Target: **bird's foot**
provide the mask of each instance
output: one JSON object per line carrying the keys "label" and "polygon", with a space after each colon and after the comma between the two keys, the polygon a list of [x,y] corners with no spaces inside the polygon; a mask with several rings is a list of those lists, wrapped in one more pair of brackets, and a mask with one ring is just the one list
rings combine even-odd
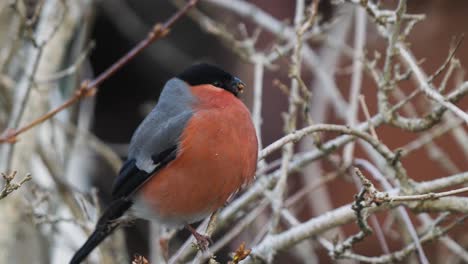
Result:
{"label": "bird's foot", "polygon": [[163,256],[166,261],[166,263],[169,259],[169,240],[166,238],[161,238],[159,241],[161,251]]}
{"label": "bird's foot", "polygon": [[210,236],[205,235],[198,233],[196,229],[189,225],[186,225],[186,227],[192,234],[196,240],[197,241],[197,245],[200,250],[205,251],[207,250],[210,244],[213,244],[213,241],[212,241]]}

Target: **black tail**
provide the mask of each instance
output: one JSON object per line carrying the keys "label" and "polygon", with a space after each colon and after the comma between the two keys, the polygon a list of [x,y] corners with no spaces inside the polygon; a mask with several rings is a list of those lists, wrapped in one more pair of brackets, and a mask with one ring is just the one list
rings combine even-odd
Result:
{"label": "black tail", "polygon": [[94,249],[96,247],[109,235],[111,234],[113,230],[118,226],[116,225],[112,226],[106,227],[105,226],[103,230],[99,230],[98,228],[93,232],[86,242],[75,254],[70,262],[70,264],[78,264],[82,262]]}
{"label": "black tail", "polygon": [[121,198],[123,199],[116,200],[111,203],[99,220],[96,227],[94,231],[85,243],[75,254],[69,264],[79,264],[109,235],[119,226],[119,221],[114,221],[118,218],[122,216],[124,212],[128,210],[132,204],[132,202],[128,200]]}

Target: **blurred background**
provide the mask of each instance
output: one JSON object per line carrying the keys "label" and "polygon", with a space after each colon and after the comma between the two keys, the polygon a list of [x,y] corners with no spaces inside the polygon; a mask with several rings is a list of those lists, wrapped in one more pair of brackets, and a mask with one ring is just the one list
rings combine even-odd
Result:
{"label": "blurred background", "polygon": [[[95,96],[86,97],[39,126],[19,136],[16,144],[0,143],[0,172],[17,171],[16,182],[29,173],[33,178],[0,202],[3,219],[0,223],[0,263],[65,263],[85,239],[97,220],[99,209],[109,203],[112,181],[126,156],[129,141],[135,129],[156,103],[165,82],[189,65],[203,61],[216,64],[239,77],[248,85],[241,100],[252,110],[262,145],[266,147],[289,132],[314,124],[343,124],[353,128],[367,120],[366,111],[351,93],[357,86],[371,117],[383,110],[377,105],[384,85],[374,77],[385,71],[385,61],[397,11],[404,4],[406,17],[402,19],[400,41],[408,47],[418,65],[429,77],[441,68],[441,74],[435,75],[431,84],[445,96],[465,82],[465,69],[468,62],[468,44],[462,38],[468,24],[468,2],[460,0],[390,1],[319,1],[314,15],[313,1],[258,0],[254,1],[201,0],[196,9],[178,21],[167,36],[150,46],[100,86]],[[156,22],[163,22],[178,10],[183,1],[117,0],[13,0],[0,2],[0,131],[20,127],[71,97],[82,81],[96,77],[146,36]],[[350,165],[368,162],[384,174],[390,174],[388,166],[363,144],[356,144],[353,151],[341,147],[290,171],[283,200],[299,224],[353,202],[358,190]],[[395,152],[402,151],[401,161],[409,178],[416,182],[433,180],[468,171],[468,151],[467,122],[449,111],[431,127],[416,131],[399,127],[387,121],[375,126],[379,141]],[[455,221],[467,211],[444,208],[422,216],[417,209],[385,210],[368,219],[374,233],[352,246],[352,252],[370,257],[390,254],[414,242],[408,224],[421,236],[438,224],[433,220]],[[135,254],[143,255],[152,263],[162,263],[177,252],[190,234],[182,230],[175,234],[138,219],[134,225],[122,228],[98,253],[91,256],[89,263],[129,263]],[[227,263],[242,241],[255,252],[255,246],[265,241],[274,208],[264,205],[263,193],[254,199],[212,237],[216,243],[239,225],[243,229],[215,252],[217,262]],[[334,259],[322,239],[336,245],[360,230],[354,220],[315,233],[302,242],[278,250],[270,263],[360,263],[359,259],[340,257]],[[424,263],[424,254],[431,263],[468,263],[466,225],[458,224],[442,239],[435,239],[396,263]],[[391,61],[389,103],[394,106],[420,87],[401,57]],[[435,111],[437,104],[420,93],[397,112],[403,117],[416,118]],[[319,150],[321,145],[339,136],[335,133],[324,133],[301,141],[292,148],[297,155]],[[291,119],[290,96],[295,81],[293,65],[301,65],[297,72],[305,87],[299,86],[301,101],[297,104],[296,127],[284,125]],[[266,177],[279,169],[284,152],[276,151],[259,164],[258,178]],[[297,47],[296,30],[309,17],[314,17],[299,41],[303,44],[300,63],[294,62],[294,52]],[[275,232],[281,233],[291,228],[291,223],[282,218]],[[179,262],[203,261],[187,253],[179,258]],[[264,206],[254,219],[242,226],[252,210]],[[169,237],[168,256],[163,255],[165,246],[159,242],[161,237]],[[463,97],[455,104],[466,113],[468,99]],[[304,19],[297,22],[297,9],[302,2]],[[453,55],[449,52],[462,39]],[[349,117],[349,111],[357,111],[355,117]],[[399,183],[392,180],[391,187],[398,187]]]}

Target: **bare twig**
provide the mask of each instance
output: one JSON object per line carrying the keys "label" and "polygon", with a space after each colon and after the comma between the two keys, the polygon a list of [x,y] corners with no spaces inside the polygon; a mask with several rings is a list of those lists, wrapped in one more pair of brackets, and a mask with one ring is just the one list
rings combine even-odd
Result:
{"label": "bare twig", "polygon": [[[354,127],[357,122],[358,118],[358,105],[360,91],[361,91],[363,67],[362,59],[364,54],[364,48],[366,36],[366,23],[367,23],[365,11],[361,8],[357,8],[355,12],[355,21],[356,27],[354,39],[354,50],[355,50],[353,62],[353,72],[351,82],[350,94],[349,103],[349,109],[347,117],[347,123],[350,127]],[[345,146],[343,153],[343,157],[345,165],[349,165],[352,161],[355,146],[353,141],[351,143]]]}
{"label": "bare twig", "polygon": [[17,183],[12,182],[16,176],[17,172],[13,170],[13,172],[9,174],[1,173],[2,176],[5,182],[4,186],[0,192],[0,199],[2,199],[9,195],[12,192],[18,189],[25,183],[31,180],[32,178],[30,174],[28,174],[21,180]]}
{"label": "bare twig", "polygon": [[17,140],[17,136],[49,119],[58,113],[74,104],[81,99],[85,97],[94,95],[99,85],[113,75],[137,55],[150,44],[167,35],[174,24],[191,8],[199,1],[197,0],[190,0],[187,4],[173,15],[163,24],[157,23],[153,28],[146,38],[139,43],[125,55],[94,79],[90,81],[84,81],[73,96],[67,100],[61,105],[22,127],[12,130],[11,128],[0,137],[0,143],[13,143]]}
{"label": "bare twig", "polygon": [[452,103],[448,99],[443,96],[436,90],[431,87],[427,81],[427,78],[424,73],[417,64],[411,53],[409,51],[402,43],[399,43],[395,46],[397,47],[400,55],[406,62],[413,72],[416,78],[419,83],[419,88],[430,98],[434,100],[451,111],[460,118],[466,123],[468,124],[468,114]]}
{"label": "bare twig", "polygon": [[[355,254],[351,253],[344,253],[344,256],[353,259],[363,262],[368,263],[388,263],[401,262],[411,253],[417,249],[415,243],[411,243],[404,248],[398,251],[392,252],[393,253],[375,257],[369,257]],[[436,228],[431,231],[433,232],[428,232],[419,239],[420,243],[424,243],[440,237],[446,234],[450,230],[464,221],[466,217],[462,217],[445,227],[441,228]]]}
{"label": "bare twig", "polygon": [[362,109],[364,113],[366,118],[369,122],[370,131],[372,136],[377,140],[378,140],[378,136],[376,132],[375,128],[372,123],[371,121],[370,123],[371,118],[367,105],[365,101],[365,97],[364,95],[360,95],[359,97],[359,101]]}

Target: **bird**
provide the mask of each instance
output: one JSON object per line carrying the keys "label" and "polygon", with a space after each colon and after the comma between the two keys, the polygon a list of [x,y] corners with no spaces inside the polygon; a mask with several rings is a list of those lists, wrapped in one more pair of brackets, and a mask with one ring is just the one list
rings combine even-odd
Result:
{"label": "bird", "polygon": [[69,264],[79,264],[107,237],[129,216],[154,221],[167,227],[188,229],[199,243],[206,243],[207,237],[197,232],[191,225],[205,218],[226,204],[236,192],[253,181],[257,165],[258,151],[258,142],[255,129],[248,109],[239,98],[246,86],[241,80],[217,66],[206,63],[199,63],[190,66],[166,82],[155,106],[139,125],[131,138],[127,158],[113,183],[111,201],[100,217],[93,232],[84,244],[74,255]]}

